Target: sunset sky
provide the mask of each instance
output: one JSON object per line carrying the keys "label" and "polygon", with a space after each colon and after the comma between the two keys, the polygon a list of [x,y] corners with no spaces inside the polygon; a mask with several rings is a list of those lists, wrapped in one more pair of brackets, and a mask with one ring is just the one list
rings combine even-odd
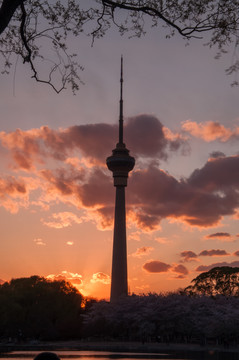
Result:
{"label": "sunset sky", "polygon": [[141,39],[129,39],[119,36],[114,30],[91,46],[90,38],[83,36],[73,40],[71,46],[77,51],[84,70],[80,74],[84,83],[74,97],[69,89],[56,95],[48,85],[38,84],[30,77],[29,69],[18,59],[14,73],[1,76],[0,86],[1,118],[0,146],[1,166],[0,188],[1,204],[0,280],[6,281],[12,278],[40,275],[45,277],[70,280],[84,295],[100,298],[109,298],[113,232],[114,190],[111,172],[106,169],[105,158],[109,156],[117,141],[119,98],[120,56],[124,55],[124,93],[125,141],[131,155],[136,158],[136,166],[129,179],[126,192],[127,208],[128,267],[130,292],[139,293],[172,291],[189,285],[191,280],[199,274],[217,265],[239,266],[239,153],[238,149],[239,127],[238,87],[231,87],[234,77],[225,75],[225,68],[231,65],[232,54],[227,54],[221,59],[215,61],[216,50],[203,46],[203,41],[193,39],[189,46],[178,36],[168,40],[154,28]]}

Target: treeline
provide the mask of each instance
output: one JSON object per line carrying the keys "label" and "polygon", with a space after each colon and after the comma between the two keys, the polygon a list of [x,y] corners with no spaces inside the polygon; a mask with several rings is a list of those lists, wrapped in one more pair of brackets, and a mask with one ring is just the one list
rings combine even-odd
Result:
{"label": "treeline", "polygon": [[[227,268],[223,270],[217,268],[200,277],[193,280],[193,285],[180,292],[161,294],[132,295],[122,299],[113,304],[105,301],[97,301],[83,297],[71,284],[64,281],[51,281],[39,276],[35,276],[28,278],[14,279],[7,283],[0,285],[0,341],[59,340],[80,339],[155,342],[167,342],[198,343],[203,344],[210,342],[224,345],[239,344],[239,297],[235,289],[235,284],[239,285],[235,276],[235,270],[231,271]],[[227,281],[227,291],[225,296],[225,283],[231,275],[234,292],[227,292],[231,281]],[[227,275],[222,283],[222,270]],[[212,292],[208,291],[209,282],[213,288]],[[223,288],[220,294],[219,283]]]}
{"label": "treeline", "polygon": [[0,339],[13,339],[19,341],[29,339],[37,339],[46,340],[59,339],[80,338],[82,329],[83,297],[70,283],[63,281],[49,281],[43,277],[35,276],[27,278],[14,279],[1,285],[0,288]]}
{"label": "treeline", "polygon": [[172,293],[170,294],[150,294],[139,296],[131,296],[113,304],[101,301],[93,305],[90,311],[85,315],[84,326],[84,334],[93,338],[95,337],[104,339],[138,341],[174,343],[195,343],[202,344],[211,343],[225,345],[234,345],[239,343],[239,297],[226,297],[222,295],[218,295],[214,297],[204,296],[192,296],[181,293]]}

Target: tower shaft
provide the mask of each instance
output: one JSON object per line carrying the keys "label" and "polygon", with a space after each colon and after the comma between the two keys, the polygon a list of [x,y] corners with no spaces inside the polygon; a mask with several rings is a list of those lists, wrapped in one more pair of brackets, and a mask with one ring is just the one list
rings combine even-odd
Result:
{"label": "tower shaft", "polygon": [[115,209],[114,227],[113,250],[112,264],[111,287],[111,302],[115,302],[119,297],[128,295],[127,265],[127,255],[126,232],[126,227],[125,204],[125,186],[116,186]]}

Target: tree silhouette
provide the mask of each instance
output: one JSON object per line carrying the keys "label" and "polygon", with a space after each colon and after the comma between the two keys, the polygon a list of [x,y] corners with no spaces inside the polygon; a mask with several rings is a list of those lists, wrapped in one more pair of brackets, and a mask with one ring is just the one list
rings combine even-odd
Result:
{"label": "tree silhouette", "polygon": [[80,337],[81,325],[82,324],[81,315],[83,311],[83,296],[70,283],[63,281],[50,281],[42,277],[37,276],[33,276],[29,278],[12,279],[8,284],[7,282],[0,286],[0,321],[1,325],[0,332],[0,337],[11,337],[23,339],[31,338],[38,339],[65,339],[69,338]]}
{"label": "tree silhouette", "polygon": [[[226,70],[228,74],[236,72],[239,68],[239,61],[237,55],[239,40],[238,26],[239,22],[238,14],[239,0],[202,0],[198,1],[190,0],[162,0],[158,1],[150,0],[130,0],[126,1],[94,0],[83,3],[79,0],[55,0],[51,1],[45,0],[2,0],[0,10],[0,52],[4,59],[4,72],[8,73],[12,64],[12,55],[20,56],[24,63],[31,65],[32,76],[36,81],[49,84],[58,93],[69,84],[73,92],[77,91],[81,82],[79,72],[82,68],[77,59],[77,55],[69,50],[69,37],[73,35],[77,37],[81,34],[91,35],[92,43],[97,38],[101,38],[112,26],[116,26],[122,35],[126,35],[140,37],[145,34],[146,28],[145,24],[150,22],[152,27],[166,27],[168,31],[166,36],[170,37],[177,33],[187,40],[191,38],[202,38],[203,34],[207,33],[207,45],[217,47],[217,57],[228,51],[228,46],[234,46],[232,65]],[[48,73],[45,77],[39,74],[42,62],[50,65],[47,72],[44,66],[43,71]],[[53,50],[52,58],[49,50]]]}
{"label": "tree silhouette", "polygon": [[188,294],[192,294],[212,296],[220,295],[229,296],[239,296],[239,267],[230,267],[226,266],[224,267],[216,267],[212,269],[207,272],[203,272],[194,279],[192,281],[193,284],[187,287],[184,291]]}

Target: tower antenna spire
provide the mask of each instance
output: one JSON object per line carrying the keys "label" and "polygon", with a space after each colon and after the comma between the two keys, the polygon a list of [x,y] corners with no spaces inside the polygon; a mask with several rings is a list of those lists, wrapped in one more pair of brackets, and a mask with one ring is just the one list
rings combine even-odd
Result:
{"label": "tower antenna spire", "polygon": [[119,122],[119,144],[123,144],[123,57],[121,54],[121,69],[120,86],[120,105]]}

